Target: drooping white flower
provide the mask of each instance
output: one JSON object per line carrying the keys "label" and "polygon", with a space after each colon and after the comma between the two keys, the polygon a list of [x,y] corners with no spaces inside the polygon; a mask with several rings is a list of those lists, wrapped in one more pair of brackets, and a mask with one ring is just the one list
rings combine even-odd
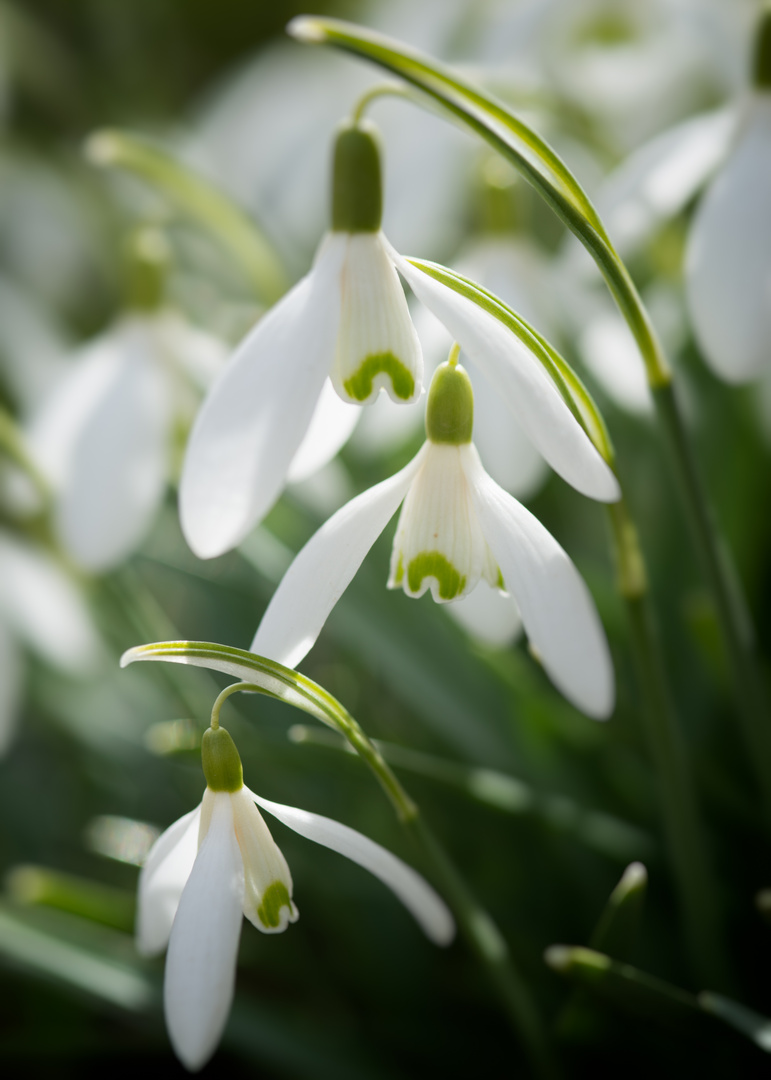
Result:
{"label": "drooping white flower", "polygon": [[[383,388],[396,403],[414,402],[422,391],[422,355],[403,292],[380,227],[382,203],[379,151],[372,131],[361,125],[344,128],[337,137],[334,168],[332,230],[323,238],[312,269],[252,330],[236,351],[204,403],[189,439],[180,489],[180,514],[183,531],[192,549],[202,558],[217,556],[237,544],[269,510],[284,487],[328,378],[340,399],[354,406],[373,402]],[[326,426],[329,451],[336,451],[349,436],[358,414],[353,407]]]}
{"label": "drooping white flower", "polygon": [[426,423],[427,441],[414,459],[400,472],[344,505],[309,541],[290,566],[271,601],[252,643],[251,650],[294,667],[313,645],[330,612],[382,530],[404,500],[393,549],[389,586],[402,587],[409,596],[419,596],[430,588],[435,600],[448,601],[465,596],[482,579],[495,588],[512,592],[530,642],[551,680],[569,700],[592,717],[606,718],[613,709],[614,676],[606,639],[590,594],[569,557],[536,518],[488,476],[471,441],[473,401],[470,383],[463,369],[447,363],[437,370],[429,395]]}
{"label": "drooping white flower", "polygon": [[420,875],[380,846],[349,827],[325,817],[263,799],[244,786],[241,763],[233,741],[224,729],[212,726],[204,735],[202,755],[207,787],[200,806],[177,821],[159,837],[149,853],[138,884],[137,945],[141,952],[153,955],[168,946],[163,997],[168,1030],[176,1054],[190,1070],[199,1070],[213,1054],[222,1034],[232,1003],[242,915],[263,933],[281,933],[298,918],[289,868],[258,810],[258,805],[297,833],[347,857],[373,873],[398,896],[434,943],[447,946],[454,936],[454,921],[445,904]]}

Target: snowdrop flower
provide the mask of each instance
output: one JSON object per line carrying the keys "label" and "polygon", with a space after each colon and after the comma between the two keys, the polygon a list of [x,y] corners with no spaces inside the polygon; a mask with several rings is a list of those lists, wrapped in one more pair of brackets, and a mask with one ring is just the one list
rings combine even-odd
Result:
{"label": "snowdrop flower", "polygon": [[689,236],[685,270],[688,304],[696,337],[706,361],[718,376],[735,384],[752,379],[768,367],[771,332],[771,198],[768,191],[771,174],[771,10],[766,8],[759,29],[755,53],[754,90],[750,95],[729,158],[704,195],[696,211]]}
{"label": "snowdrop flower", "polygon": [[[214,557],[233,547],[265,516],[281,492],[329,377],[339,399],[355,406],[373,402],[383,388],[396,403],[413,403],[422,391],[422,355],[400,283],[380,228],[382,205],[380,153],[372,127],[364,123],[347,126],[338,133],[334,156],[331,229],[322,240],[312,270],[250,331],[205,400],[189,439],[180,489],[180,514],[183,531],[193,551],[202,558]],[[330,457],[349,436],[359,411],[351,408],[332,425],[319,411],[317,423],[328,431]]]}
{"label": "snowdrop flower", "polygon": [[122,562],[145,537],[162,499],[171,463],[173,424],[189,422],[197,395],[224,363],[226,348],[219,340],[188,324],[179,314],[160,305],[161,280],[153,281],[163,254],[152,246],[160,240],[157,233],[145,231],[141,238],[146,293],[131,311],[82,350],[29,423],[27,433],[31,454],[53,490],[53,523],[65,551],[82,570],[101,573]]}
{"label": "snowdrop flower", "polygon": [[590,594],[568,556],[536,518],[486,474],[472,441],[473,395],[467,373],[451,361],[438,368],[431,385],[426,416],[427,441],[414,459],[399,473],[362,494],[338,511],[311,539],[290,566],[269,605],[251,645],[253,651],[290,666],[298,664],[313,645],[328,615],[400,503],[404,502],[393,547],[388,585],[417,598],[429,588],[435,600],[445,602],[466,596],[482,579],[493,588],[512,592],[531,645],[551,680],[569,700],[592,717],[606,718],[614,708],[614,677],[606,639]]}
{"label": "snowdrop flower", "polygon": [[382,880],[408,908],[432,942],[447,946],[454,936],[454,923],[448,908],[422,877],[386,850],[349,827],[325,817],[263,799],[244,786],[241,761],[232,739],[213,716],[212,725],[203,736],[202,761],[207,787],[200,805],[163,832],[150,851],[138,883],[137,946],[145,955],[161,952],[168,943],[164,988],[165,1013],[169,1035],[176,1054],[189,1070],[197,1071],[210,1059],[221,1037],[232,1003],[238,947],[243,914],[262,933],[279,934],[298,918],[289,868],[258,810],[258,806],[301,835],[350,858]]}

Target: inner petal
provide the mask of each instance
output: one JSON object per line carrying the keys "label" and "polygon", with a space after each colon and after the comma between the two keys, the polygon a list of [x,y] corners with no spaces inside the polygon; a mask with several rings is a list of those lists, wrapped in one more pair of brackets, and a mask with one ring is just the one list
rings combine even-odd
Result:
{"label": "inner petal", "polygon": [[244,915],[263,933],[279,933],[298,918],[298,912],[292,900],[293,884],[286,860],[273,839],[257,807],[243,788],[230,796],[232,800],[236,835],[243,859],[245,884]]}

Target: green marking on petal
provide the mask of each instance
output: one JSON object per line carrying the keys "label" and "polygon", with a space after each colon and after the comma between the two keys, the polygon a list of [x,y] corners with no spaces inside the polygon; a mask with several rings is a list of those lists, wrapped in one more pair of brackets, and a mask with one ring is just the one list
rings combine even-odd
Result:
{"label": "green marking on petal", "polygon": [[496,587],[502,591],[506,591],[505,583],[501,571],[499,567],[497,573]]}
{"label": "green marking on petal", "polygon": [[421,553],[410,561],[407,572],[407,578],[410,591],[418,592],[424,579],[428,577],[434,577],[439,585],[439,594],[442,600],[452,600],[461,594],[466,584],[466,576],[461,574],[443,554],[437,551]]}
{"label": "green marking on petal", "polygon": [[280,881],[275,881],[267,889],[263,895],[262,902],[257,910],[257,915],[261,923],[268,929],[275,929],[281,925],[281,911],[285,906],[292,915],[292,902],[286,885]]}
{"label": "green marking on petal", "polygon": [[404,566],[402,553],[400,552],[394,576],[394,581],[397,586],[401,586],[404,578]]}
{"label": "green marking on petal", "polygon": [[365,401],[372,393],[374,379],[378,374],[383,373],[389,376],[394,395],[402,400],[408,400],[413,396],[415,389],[415,381],[413,375],[391,351],[367,356],[353,375],[343,383],[346,392],[356,401]]}

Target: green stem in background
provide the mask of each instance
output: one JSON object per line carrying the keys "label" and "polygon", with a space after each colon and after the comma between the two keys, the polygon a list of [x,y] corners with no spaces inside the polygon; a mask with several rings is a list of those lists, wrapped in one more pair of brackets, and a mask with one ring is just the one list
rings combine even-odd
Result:
{"label": "green stem in background", "polygon": [[[122,668],[135,661],[159,660],[218,670],[238,679],[253,690],[301,709],[341,734],[368,766],[387,795],[405,829],[416,841],[436,875],[438,884],[444,891],[463,934],[497,991],[514,1029],[521,1039],[537,1075],[545,1080],[557,1076],[557,1069],[546,1039],[545,1028],[527,987],[513,967],[505,941],[490,916],[474,899],[448,856],[422,820],[417,806],[406,792],[374,744],[370,741],[357,722],[332,695],[308,678],[271,660],[246,651],[214,643],[174,641],[149,644],[128,650],[121,659]],[[227,695],[246,686],[227,687],[219,697],[220,702]]]}
{"label": "green stem in background", "polygon": [[769,717],[767,696],[756,648],[754,628],[733,564],[715,526],[691,445],[677,401],[674,385],[657,388],[653,395],[658,415],[670,446],[670,458],[676,464],[675,479],[679,487],[691,530],[717,608],[718,622],[723,630],[738,702],[742,732],[762,795],[765,820],[771,825],[771,721]]}
{"label": "green stem in background", "polygon": [[719,943],[717,893],[684,742],[678,726],[647,586],[645,567],[634,524],[622,500],[608,507],[618,576],[618,588],[626,607],[647,735],[659,783],[663,825],[680,902],[689,950],[696,971],[711,985],[721,985],[725,979],[725,965]]}
{"label": "green stem in background", "polygon": [[41,500],[45,509],[49,506],[51,498],[51,491],[48,483],[32,459],[25,444],[24,436],[16,421],[8,411],[0,406],[0,453],[4,454],[27,475]]}
{"label": "green stem in background", "polygon": [[121,168],[140,177],[167,197],[172,205],[209,230],[236,258],[256,295],[267,305],[274,303],[285,293],[289,285],[284,269],[272,246],[249,216],[213,185],[171,156],[160,146],[145,138],[117,130],[101,130],[91,135],[85,144],[85,153],[91,163],[99,166]]}
{"label": "green stem in background", "polygon": [[416,87],[449,116],[465,125],[507,159],[538,191],[593,257],[638,345],[657,407],[657,413],[684,505],[704,564],[734,676],[734,682],[748,747],[763,786],[765,806],[771,807],[771,755],[767,750],[771,730],[761,674],[736,579],[713,522],[688,435],[672,385],[672,373],[647,312],[623,262],[614,249],[596,210],[567,166],[542,139],[495,98],[436,61],[385,36],[343,21],[304,16],[291,21],[287,31],[304,43],[332,45],[380,66]]}

